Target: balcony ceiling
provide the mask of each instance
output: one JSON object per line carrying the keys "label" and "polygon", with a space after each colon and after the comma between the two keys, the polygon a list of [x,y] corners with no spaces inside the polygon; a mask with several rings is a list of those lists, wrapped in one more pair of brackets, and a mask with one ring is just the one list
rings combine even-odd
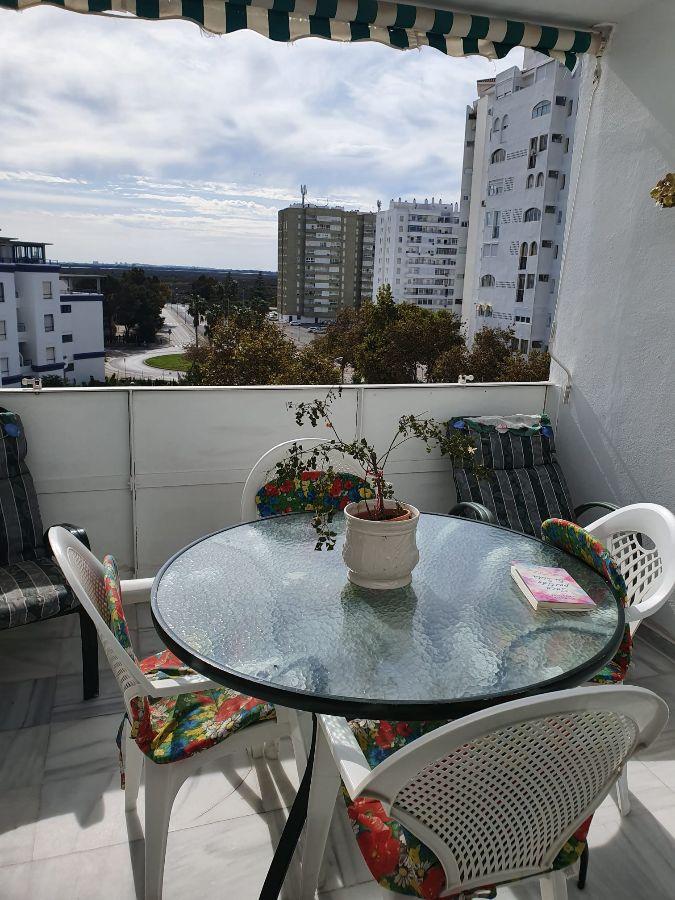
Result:
{"label": "balcony ceiling", "polygon": [[588,28],[600,23],[617,23],[625,16],[646,5],[645,0],[567,0],[563,3],[559,0],[429,0],[428,5],[443,8],[474,13],[483,13],[501,18],[512,18],[516,20],[547,24],[547,23]]}

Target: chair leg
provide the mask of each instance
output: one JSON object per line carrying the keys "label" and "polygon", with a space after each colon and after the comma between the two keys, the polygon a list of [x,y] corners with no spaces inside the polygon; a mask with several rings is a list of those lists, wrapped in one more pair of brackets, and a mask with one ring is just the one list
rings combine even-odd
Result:
{"label": "chair leg", "polygon": [[631,802],[628,788],[627,769],[625,765],[613,789],[613,794],[622,817],[627,816],[631,810]]}
{"label": "chair leg", "polygon": [[541,900],[568,900],[567,883],[566,877],[563,871],[555,871],[540,878],[540,882]]}
{"label": "chair leg", "polygon": [[145,757],[138,747],[134,739],[127,734],[125,745],[124,760],[125,782],[125,810],[128,812],[136,809],[137,799],[144,762]]}
{"label": "chair leg", "polygon": [[83,690],[84,700],[88,700],[98,696],[99,692],[98,645],[96,627],[84,609],[79,609],[83,673]]}
{"label": "chair leg", "polygon": [[305,828],[305,842],[302,857],[302,881],[300,900],[314,900],[318,884],[319,876],[327,839],[340,783],[339,775],[323,732],[319,729],[317,736],[317,742],[308,807],[307,821]]}
{"label": "chair leg", "polygon": [[160,765],[147,761],[145,768],[145,900],[161,900],[167,837],[172,805],[182,781],[172,770],[179,763]]}
{"label": "chair leg", "polygon": [[579,861],[579,870],[577,886],[578,886],[579,890],[583,890],[586,884],[589,860],[589,847],[587,842]]}

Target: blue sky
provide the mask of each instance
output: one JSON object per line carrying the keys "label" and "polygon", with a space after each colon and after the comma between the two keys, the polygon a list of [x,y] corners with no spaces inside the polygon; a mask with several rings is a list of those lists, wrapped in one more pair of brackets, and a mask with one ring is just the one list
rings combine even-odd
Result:
{"label": "blue sky", "polygon": [[0,227],[3,235],[50,242],[53,258],[276,269],[276,210],[297,199],[301,181],[309,185],[309,199],[374,210],[377,198],[386,206],[393,196],[457,199],[462,157],[464,108],[475,97],[475,82],[523,59],[519,50],[497,64],[479,58],[452,60],[429,48],[403,53],[375,44],[339,44],[312,38],[290,45],[275,43],[247,31],[223,37],[206,36],[192,23],[167,21],[154,23],[80,15],[46,7],[20,13],[0,10]]}

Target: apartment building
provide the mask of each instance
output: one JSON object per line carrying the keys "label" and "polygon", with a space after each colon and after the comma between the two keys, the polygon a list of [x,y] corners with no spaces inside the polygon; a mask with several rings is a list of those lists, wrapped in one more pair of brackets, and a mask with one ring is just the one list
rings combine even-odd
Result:
{"label": "apartment building", "polygon": [[18,385],[25,376],[57,375],[74,384],[88,384],[91,378],[102,381],[104,377],[104,359],[102,297],[99,277],[76,275],[47,259],[44,243],[26,242],[0,236],[0,382],[4,385]]}
{"label": "apartment building", "polygon": [[277,307],[280,318],[314,322],[334,320],[338,313],[345,308],[357,306],[371,296],[372,288],[375,227],[375,214],[309,204],[294,204],[278,212],[278,270]]}
{"label": "apartment building", "polygon": [[466,121],[463,196],[470,195],[463,314],[468,342],[484,326],[514,329],[516,346],[523,352],[548,347],[560,273],[577,107],[580,65],[572,74],[560,63],[526,49],[523,69],[512,67],[493,78],[478,82],[478,98],[467,110]]}
{"label": "apartment building", "polygon": [[378,211],[376,222],[373,298],[382,284],[390,284],[395,302],[415,304],[435,309],[461,309],[468,220],[468,200],[464,203],[443,203],[439,200],[407,201],[399,199],[390,201],[389,209]]}

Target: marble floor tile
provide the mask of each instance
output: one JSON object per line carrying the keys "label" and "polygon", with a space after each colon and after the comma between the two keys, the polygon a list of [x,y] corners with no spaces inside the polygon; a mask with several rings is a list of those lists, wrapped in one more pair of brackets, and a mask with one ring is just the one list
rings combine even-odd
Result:
{"label": "marble floor tile", "polygon": [[47,724],[50,720],[55,690],[56,676],[4,683],[0,692],[0,731],[10,730]]}
{"label": "marble floor tile", "polygon": [[[82,657],[81,640],[78,634],[77,636],[67,637],[61,640],[61,647],[56,674],[61,675],[82,673]],[[98,650],[98,660],[99,670],[103,671],[110,667],[102,647],[99,641]]]}
{"label": "marble floor tile", "polygon": [[40,785],[43,779],[50,732],[49,724],[11,731],[0,731],[0,790],[15,789]]}
{"label": "marble floor tile", "polygon": [[[29,862],[32,858],[36,825],[38,820],[40,791],[39,785],[17,789],[0,791],[0,867],[18,863]],[[2,876],[0,868],[0,896],[2,896]]]}
{"label": "marble floor tile", "polygon": [[46,636],[31,637],[30,634],[33,624],[23,628],[13,629],[3,634],[5,638],[0,655],[0,683],[52,677],[57,674],[61,652],[61,646],[63,639]]}
{"label": "marble floor tile", "polygon": [[106,772],[113,773],[118,766],[118,752],[115,740],[121,717],[117,713],[68,722],[57,722],[50,726],[49,742],[44,775],[45,782],[63,779],[76,780],[84,776]]}
{"label": "marble floor tile", "polygon": [[35,828],[34,859],[43,859],[86,851],[143,838],[142,816],[132,814],[127,817],[124,810],[124,792],[120,786],[119,771],[104,771],[76,778],[46,781],[42,788],[40,798],[40,818]]}
{"label": "marble floor tile", "polygon": [[120,718],[124,711],[124,703],[120,688],[111,669],[107,667],[99,671],[99,696],[93,699],[84,701],[82,691],[82,679],[81,674],[70,674],[56,676],[53,705],[50,714],[51,722],[60,722],[69,721],[114,713],[119,713]]}
{"label": "marble floor tile", "polygon": [[636,757],[641,762],[668,787],[675,790],[675,730],[669,728],[663,732],[650,747],[639,752]]}

